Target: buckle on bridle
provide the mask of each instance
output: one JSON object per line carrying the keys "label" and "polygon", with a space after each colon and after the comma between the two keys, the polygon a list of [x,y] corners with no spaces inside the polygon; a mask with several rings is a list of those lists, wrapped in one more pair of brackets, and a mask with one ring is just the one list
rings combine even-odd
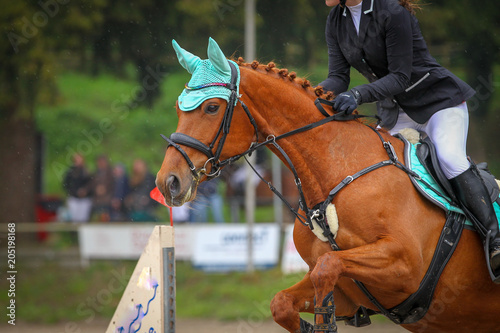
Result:
{"label": "buckle on bridle", "polygon": [[252,156],[253,152],[257,149],[254,148],[256,147],[258,143],[256,142],[251,142],[251,143],[247,151],[248,151],[248,155],[249,157]]}
{"label": "buckle on bridle", "polygon": [[383,143],[383,147],[384,147],[391,160],[391,161],[396,162],[398,161],[398,158],[393,146],[392,145],[390,142],[391,141],[384,141]]}
{"label": "buckle on bridle", "polygon": [[324,221],[325,217],[324,213],[323,213],[318,209],[317,209],[313,211],[310,217],[312,221],[312,219],[313,219],[317,221]]}
{"label": "buckle on bridle", "polygon": [[[219,176],[221,172],[221,168],[219,167],[220,163],[220,161],[215,162],[215,157],[212,157],[208,159],[207,160],[204,164],[204,166],[197,172],[201,175],[205,175],[209,178],[214,178]],[[211,163],[212,165],[212,169],[216,170],[215,171],[211,173],[207,173],[207,167],[208,163]]]}

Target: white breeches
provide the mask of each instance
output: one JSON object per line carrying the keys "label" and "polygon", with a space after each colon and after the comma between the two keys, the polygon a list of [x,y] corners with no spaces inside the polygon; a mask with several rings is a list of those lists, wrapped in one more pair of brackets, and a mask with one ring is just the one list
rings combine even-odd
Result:
{"label": "white breeches", "polygon": [[419,124],[412,120],[405,112],[400,112],[397,123],[389,132],[394,135],[404,128],[411,128],[426,133],[434,144],[442,170],[447,178],[450,179],[459,175],[470,167],[466,152],[466,145],[469,121],[468,110],[465,102],[457,106],[441,110],[437,112],[424,124]]}

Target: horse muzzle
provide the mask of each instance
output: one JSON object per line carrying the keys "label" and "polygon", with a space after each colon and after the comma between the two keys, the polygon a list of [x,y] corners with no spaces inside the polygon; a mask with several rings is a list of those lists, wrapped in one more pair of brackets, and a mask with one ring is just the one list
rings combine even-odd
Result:
{"label": "horse muzzle", "polygon": [[187,202],[193,200],[195,195],[198,182],[190,174],[186,177],[182,177],[178,175],[173,172],[168,173],[164,173],[160,170],[157,175],[156,182],[157,187],[163,195],[168,206],[180,206]]}

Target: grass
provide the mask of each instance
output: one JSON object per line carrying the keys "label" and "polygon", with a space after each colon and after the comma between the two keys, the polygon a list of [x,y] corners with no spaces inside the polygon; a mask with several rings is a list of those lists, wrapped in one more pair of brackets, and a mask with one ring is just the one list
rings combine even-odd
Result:
{"label": "grass", "polygon": [[[113,315],[136,264],[136,261],[95,261],[86,269],[71,269],[63,268],[53,262],[46,262],[36,267],[18,266],[16,285],[16,321],[42,324],[91,322],[95,319],[110,320]],[[295,284],[302,279],[303,273],[284,275],[279,267],[250,274],[244,272],[218,273],[206,273],[194,269],[189,262],[176,262],[176,318],[208,318],[223,321],[236,321],[271,320],[270,302],[276,293]],[[371,321],[382,322],[389,322],[384,316],[374,316]],[[5,304],[9,301],[7,293],[1,293],[0,304]],[[0,286],[1,290],[8,290],[7,279],[1,279]],[[306,312],[300,316],[311,322],[314,317]]]}
{"label": "grass", "polygon": [[[16,303],[17,317],[20,321],[42,323],[46,324],[64,321],[78,321],[87,320],[90,316],[111,317],[124,289],[114,293],[106,292],[108,282],[114,277],[113,272],[121,272],[127,277],[131,275],[134,266],[130,263],[121,263],[117,265],[102,263],[94,263],[87,269],[69,269],[63,268],[53,263],[46,263],[36,268],[19,266],[16,283]],[[7,302],[7,292],[0,296],[1,303]],[[1,282],[2,291],[8,289],[3,278]]]}
{"label": "grass", "polygon": [[[42,191],[46,194],[65,196],[62,186],[62,181],[64,174],[71,164],[71,155],[77,151],[83,153],[88,169],[92,172],[95,168],[95,159],[101,154],[107,154],[112,164],[122,162],[130,172],[134,159],[140,158],[146,160],[151,172],[155,174],[162,163],[166,142],[160,138],[160,134],[169,134],[175,131],[177,124],[177,118],[174,107],[176,99],[188,77],[186,72],[170,73],[165,76],[161,87],[162,95],[151,111],[143,106],[131,107],[137,101],[135,97],[139,86],[135,80],[104,75],[93,78],[79,73],[65,72],[57,76],[57,98],[51,103],[41,103],[35,112],[37,125],[44,138],[44,163],[42,172],[43,178]],[[256,222],[270,222],[273,218],[272,207],[261,207],[256,212]],[[167,218],[166,210],[161,207],[156,211],[162,221]],[[230,216],[228,206],[224,213],[227,220]],[[243,212],[239,220],[245,220]]]}
{"label": "grass", "polygon": [[[138,92],[141,86],[132,78],[118,78],[106,74],[94,77],[72,72],[63,72],[57,76],[56,97],[39,105],[35,113],[37,126],[44,139],[44,163],[42,172],[43,178],[42,191],[46,194],[65,196],[62,186],[62,181],[64,174],[71,164],[71,157],[74,152],[83,153],[88,169],[92,172],[95,168],[95,159],[103,153],[109,157],[112,164],[121,162],[130,170],[134,159],[140,158],[146,160],[152,173],[156,173],[162,162],[166,144],[158,135],[174,132],[177,124],[177,117],[174,110],[175,101],[184,84],[190,77],[184,72],[175,72],[166,74],[161,86],[162,94],[152,110],[136,104],[140,99]],[[257,222],[270,222],[273,218],[273,207],[258,207],[255,216]],[[157,212],[162,220],[168,217],[165,210],[160,207]],[[229,219],[229,210],[226,206],[224,216]],[[239,220],[245,220],[243,212]],[[324,69],[319,69],[314,72],[320,72]]]}
{"label": "grass", "polygon": [[266,318],[270,318],[271,314],[269,308],[270,302],[276,293],[299,281],[303,274],[283,275],[278,268],[249,274],[242,272],[235,272],[224,274],[205,274],[190,267],[189,263],[177,263],[177,313],[179,317],[189,318],[193,317],[216,318],[222,320],[234,320],[258,313]]}
{"label": "grass", "polygon": [[[71,155],[77,151],[83,153],[90,169],[94,169],[96,157],[101,154],[107,154],[113,163],[124,162],[129,168],[135,158],[145,159],[154,173],[164,157],[165,142],[160,138],[159,133],[169,133],[175,131],[176,117],[173,108],[167,109],[163,105],[174,105],[177,92],[173,93],[166,92],[153,110],[149,110],[144,107],[134,105],[138,102],[137,92],[140,87],[132,80],[117,79],[106,75],[93,78],[73,73],[64,73],[58,77],[58,97],[55,104],[42,104],[37,108],[36,121],[40,131],[44,134],[45,151],[44,188],[45,193],[62,194],[61,177],[69,166]],[[184,81],[184,75],[174,73],[166,77],[164,86],[178,86],[180,81]]]}
{"label": "grass", "polygon": [[[64,269],[53,263],[45,263],[38,267],[19,267],[16,284],[17,319],[21,321],[46,324],[51,323],[73,321],[88,321],[96,317],[111,318],[137,262],[130,261],[110,262],[95,261],[87,269]],[[178,318],[209,318],[223,320],[245,319],[256,314],[266,319],[272,317],[268,306],[274,294],[300,280],[302,274],[283,275],[279,268],[249,274],[242,272],[237,272],[222,274],[206,274],[191,267],[189,262],[177,262],[176,277],[177,288],[176,292],[177,314]],[[8,300],[7,293],[1,293],[0,302],[5,305]],[[0,284],[1,290],[8,290],[6,279],[1,279]]]}

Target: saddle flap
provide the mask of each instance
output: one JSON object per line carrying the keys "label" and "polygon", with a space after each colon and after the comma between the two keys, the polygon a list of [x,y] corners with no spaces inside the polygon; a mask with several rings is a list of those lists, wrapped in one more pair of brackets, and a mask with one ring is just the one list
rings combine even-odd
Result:
{"label": "saddle flap", "polygon": [[[416,149],[416,154],[420,162],[439,185],[454,202],[458,202],[451,185],[449,181],[444,174],[440,166],[436,151],[434,145],[428,137],[422,139]],[[500,194],[500,188],[495,178],[488,169],[487,162],[478,163],[476,167],[488,190],[492,204],[498,199]]]}
{"label": "saddle flap", "polygon": [[482,162],[482,163],[477,164],[477,168],[482,179],[483,179],[484,183],[488,190],[492,203],[496,201],[498,199],[500,194],[500,190],[499,185],[494,176],[489,170],[486,162]]}
{"label": "saddle flap", "polygon": [[424,137],[426,138],[421,139],[419,144],[416,149],[416,154],[419,160],[429,173],[439,185],[454,202],[458,201],[455,195],[451,185],[449,181],[444,174],[440,166],[436,151],[434,145],[428,137]]}

